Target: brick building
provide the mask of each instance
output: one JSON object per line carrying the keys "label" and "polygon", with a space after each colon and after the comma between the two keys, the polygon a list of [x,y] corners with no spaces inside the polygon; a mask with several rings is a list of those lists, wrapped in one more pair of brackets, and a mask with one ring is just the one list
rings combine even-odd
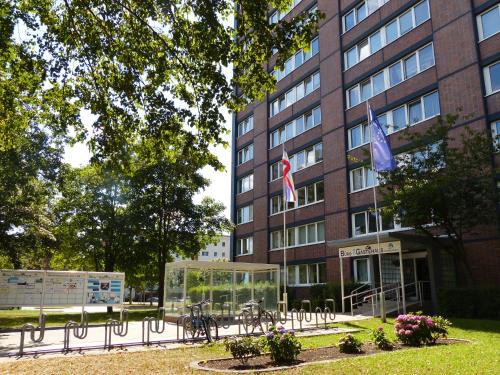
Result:
{"label": "brick building", "polygon": [[[267,64],[278,80],[276,92],[268,94],[265,101],[252,103],[235,115],[233,124],[232,215],[237,226],[232,241],[232,257],[235,261],[283,264],[282,237],[283,230],[281,170],[279,164],[284,143],[292,163],[299,202],[287,212],[288,251],[288,285],[303,288],[303,294],[313,284],[340,280],[339,248],[367,247],[375,243],[372,187],[375,179],[370,168],[356,160],[367,160],[363,151],[367,146],[366,121],[366,99],[370,102],[389,135],[394,154],[404,145],[398,138],[398,131],[410,125],[416,131],[423,131],[433,124],[437,115],[456,112],[459,107],[473,118],[457,123],[457,129],[467,124],[474,129],[487,129],[495,135],[500,133],[500,0],[295,0],[290,13],[269,12],[270,23],[317,8],[326,14],[309,51],[299,51],[286,63],[284,71],[274,71],[274,58]],[[396,243],[402,248],[405,283],[424,281],[435,291],[439,286],[454,286],[457,281],[453,259],[428,245],[410,230],[398,226],[397,222],[383,222],[382,227],[382,243]],[[500,283],[500,240],[496,227],[470,239],[467,244],[469,261],[475,282],[483,284]],[[379,283],[376,256],[347,257],[342,268],[344,278],[376,287]],[[401,280],[397,253],[382,255],[383,283],[396,283]],[[492,163],[499,167],[500,154],[492,155]]]}

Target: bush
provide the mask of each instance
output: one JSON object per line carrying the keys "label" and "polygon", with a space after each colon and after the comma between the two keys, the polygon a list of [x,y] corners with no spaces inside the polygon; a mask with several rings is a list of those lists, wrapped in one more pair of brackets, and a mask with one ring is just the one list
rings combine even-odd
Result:
{"label": "bush", "polygon": [[354,354],[361,353],[362,349],[361,351],[362,344],[360,340],[356,338],[351,334],[348,334],[340,338],[338,345],[339,351],[342,353]]}
{"label": "bush", "polygon": [[243,364],[246,364],[250,358],[260,355],[262,348],[261,343],[257,340],[255,340],[251,337],[247,336],[239,338],[237,337],[226,338],[224,341],[226,351],[230,351],[232,356],[237,359]]}
{"label": "bush", "polygon": [[385,332],[382,326],[381,326],[374,330],[372,332],[372,336],[374,344],[380,349],[383,350],[390,350],[394,349],[394,344],[390,341]]}
{"label": "bush", "polygon": [[395,333],[399,340],[404,344],[410,346],[417,346],[434,344],[439,337],[446,337],[448,331],[447,327],[452,324],[447,320],[441,317],[432,317],[416,314],[409,314],[405,315],[399,315],[395,321]]}
{"label": "bush", "polygon": [[444,315],[450,317],[485,319],[500,319],[500,287],[476,287],[474,288],[466,288],[444,289],[438,290],[438,298],[439,312]]}
{"label": "bush", "polygon": [[289,363],[295,361],[300,352],[302,347],[300,342],[297,339],[293,331],[286,331],[283,326],[279,325],[278,327],[272,326],[269,332],[262,338],[264,347],[270,352],[271,359],[276,363]]}

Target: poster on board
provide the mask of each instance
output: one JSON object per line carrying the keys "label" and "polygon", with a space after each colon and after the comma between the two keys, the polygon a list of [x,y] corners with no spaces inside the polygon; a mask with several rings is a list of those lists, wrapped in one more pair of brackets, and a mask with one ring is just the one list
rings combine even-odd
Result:
{"label": "poster on board", "polygon": [[45,280],[45,285],[44,306],[66,306],[81,305],[84,297],[84,289],[86,276],[86,272],[78,273],[61,272],[53,271],[54,272],[48,271]]}
{"label": "poster on board", "polygon": [[26,271],[4,270],[0,270],[0,306],[16,307],[25,306],[39,306],[41,302],[43,286],[43,281],[44,271]]}
{"label": "poster on board", "polygon": [[86,303],[93,305],[97,304],[114,305],[122,304],[122,293],[124,289],[124,274],[89,273],[87,283],[87,299]]}

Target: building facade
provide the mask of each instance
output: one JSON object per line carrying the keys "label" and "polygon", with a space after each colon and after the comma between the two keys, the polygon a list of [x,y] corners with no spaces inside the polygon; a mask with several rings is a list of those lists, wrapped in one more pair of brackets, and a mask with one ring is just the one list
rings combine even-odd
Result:
{"label": "building facade", "polygon": [[[313,284],[341,281],[339,250],[358,246],[366,249],[376,243],[372,188],[375,179],[371,169],[364,162],[367,158],[364,152],[368,145],[366,100],[370,101],[388,135],[395,154],[406,146],[397,133],[408,126],[421,133],[433,125],[439,114],[456,113],[458,108],[473,117],[457,122],[456,131],[465,126],[500,135],[500,0],[295,0],[293,9],[286,14],[269,11],[269,23],[317,8],[325,14],[318,34],[307,51],[299,51],[286,62],[283,72],[274,69],[274,57],[267,65],[278,81],[276,91],[267,95],[266,100],[252,103],[235,115],[233,124],[232,217],[237,226],[232,239],[232,257],[234,261],[283,264],[283,219],[281,161],[283,143],[290,158],[299,201],[287,210],[288,260],[288,284],[306,289]],[[453,259],[431,247],[422,239],[397,223],[383,221],[383,243],[395,243],[401,247],[405,282],[427,282],[434,290],[441,286],[455,286],[458,277]],[[500,240],[497,227],[483,230],[467,242],[468,259],[475,283],[492,284],[500,282]],[[373,255],[348,257],[341,265],[344,279],[377,286],[378,263]],[[401,282],[398,254],[390,253],[382,257],[383,283]],[[498,168],[500,157],[492,153],[492,164]]]}
{"label": "building facade", "polygon": [[[230,235],[222,235],[217,243],[207,245],[206,248],[200,251],[197,257],[197,260],[202,261],[230,261]],[[187,260],[181,257],[176,256],[175,261]]]}

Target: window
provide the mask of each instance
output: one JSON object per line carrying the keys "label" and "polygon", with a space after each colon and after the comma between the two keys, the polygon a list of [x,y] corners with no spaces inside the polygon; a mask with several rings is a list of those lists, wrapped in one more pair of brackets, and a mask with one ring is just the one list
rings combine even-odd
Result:
{"label": "window", "polygon": [[251,116],[249,117],[238,124],[238,137],[239,137],[247,133],[251,130],[253,129],[253,116]]}
{"label": "window", "polygon": [[495,34],[500,32],[500,4],[498,4],[481,14],[477,18],[478,32],[480,41],[488,38]]}
{"label": "window", "polygon": [[273,101],[270,105],[270,117],[272,117],[279,113],[288,107],[320,87],[320,73],[316,72],[311,76],[307,78],[302,82],[297,85],[278,98]]}
{"label": "window", "polygon": [[[439,92],[437,91],[427,94],[412,102],[396,108],[385,113],[378,115],[379,121],[386,134],[390,134],[434,117],[440,114]],[[348,129],[349,150],[369,143],[370,139],[369,128],[367,122]]]}
{"label": "window", "polygon": [[491,124],[492,132],[492,136],[494,145],[496,149],[496,151],[500,151],[500,120],[499,120]]}
{"label": "window", "polygon": [[[324,200],[324,181],[319,182],[315,183],[296,189],[297,202],[289,202],[287,210],[296,209],[308,205],[317,203]],[[271,215],[283,212],[283,198],[282,194],[271,197],[270,202]]]}
{"label": "window", "polygon": [[282,20],[293,8],[299,4],[302,0],[293,0],[293,1],[290,8],[285,12],[281,12],[277,10],[276,10],[270,15],[268,20],[270,25],[271,24],[275,24]]}
{"label": "window", "polygon": [[242,178],[237,181],[237,194],[240,194],[249,191],[253,189],[253,173],[249,175]]}
{"label": "window", "polygon": [[[292,247],[308,245],[325,242],[324,227],[324,222],[318,222],[287,229],[287,247]],[[283,229],[271,232],[270,239],[270,244],[271,250],[274,250],[283,248]]]}
{"label": "window", "polygon": [[225,247],[225,242],[222,242],[221,246],[222,244],[222,247]]}
{"label": "window", "polygon": [[361,167],[350,171],[351,192],[362,190],[373,186],[374,182],[374,175],[372,169],[368,167]]}
{"label": "window", "polygon": [[226,255],[226,253],[224,252],[222,252],[222,257],[225,257]]}
{"label": "window", "polygon": [[214,253],[214,257],[217,257],[218,256],[218,252],[216,250]]}
{"label": "window", "polygon": [[305,131],[310,129],[321,124],[321,107],[316,107],[316,108],[295,119],[274,131],[270,135],[270,142],[271,148],[278,146],[287,141],[299,135]]}
{"label": "window", "polygon": [[205,256],[209,256],[209,255],[208,251],[202,251],[202,254],[200,255]]}
{"label": "window", "polygon": [[236,255],[239,256],[244,255],[253,254],[253,237],[246,237],[248,238],[237,239],[236,242]]}
{"label": "window", "polygon": [[[363,211],[352,215],[352,233],[354,237],[376,232],[376,217],[374,211]],[[384,231],[397,230],[403,229],[400,222],[394,218],[389,219],[385,218],[381,215],[379,210],[378,217],[379,215],[379,223],[380,231]]]}
{"label": "window", "polygon": [[500,61],[484,68],[484,75],[487,95],[489,95],[500,91]]}
{"label": "window", "polygon": [[[302,169],[306,168],[319,162],[323,160],[323,153],[322,142],[317,144],[309,147],[290,156],[291,172],[294,173]],[[278,161],[270,166],[270,175],[271,181],[275,180],[282,177],[282,168],[281,161]]]}
{"label": "window", "polygon": [[344,54],[344,63],[347,69],[368,57],[402,36],[429,19],[430,15],[429,9],[428,0],[424,0],[419,3],[389,23],[377,30],[366,39],[360,42]]}
{"label": "window", "polygon": [[288,278],[288,285],[309,285],[321,283],[326,283],[326,263],[317,263],[315,264],[304,264],[288,266],[287,268]]}
{"label": "window", "polygon": [[355,259],[354,262],[354,278],[356,282],[361,283],[370,283],[370,277],[369,258],[361,258],[359,259]]}
{"label": "window", "polygon": [[237,158],[237,164],[240,165],[248,161],[253,159],[253,144],[251,144],[238,151]]}
{"label": "window", "polygon": [[374,12],[390,0],[366,0],[361,2],[343,17],[343,28],[344,32],[347,32],[368,16]]}
{"label": "window", "polygon": [[276,66],[273,74],[278,82],[299,67],[304,63],[314,56],[319,53],[319,37],[317,37],[312,40],[307,50],[302,49],[297,52],[285,62],[284,70],[279,69]]}
{"label": "window", "polygon": [[[373,75],[368,79],[347,89],[346,91],[347,109],[351,108],[390,88],[396,85],[402,81],[406,80],[427,69],[435,64],[433,46],[432,42],[422,48],[389,67],[382,70]],[[496,84],[497,90],[500,90],[500,64],[499,62],[498,72],[493,73],[498,75]],[[385,77],[388,76],[389,88],[385,84]]]}
{"label": "window", "polygon": [[249,206],[242,207],[237,209],[237,224],[242,224],[247,223],[253,221],[253,205],[247,205]]}

